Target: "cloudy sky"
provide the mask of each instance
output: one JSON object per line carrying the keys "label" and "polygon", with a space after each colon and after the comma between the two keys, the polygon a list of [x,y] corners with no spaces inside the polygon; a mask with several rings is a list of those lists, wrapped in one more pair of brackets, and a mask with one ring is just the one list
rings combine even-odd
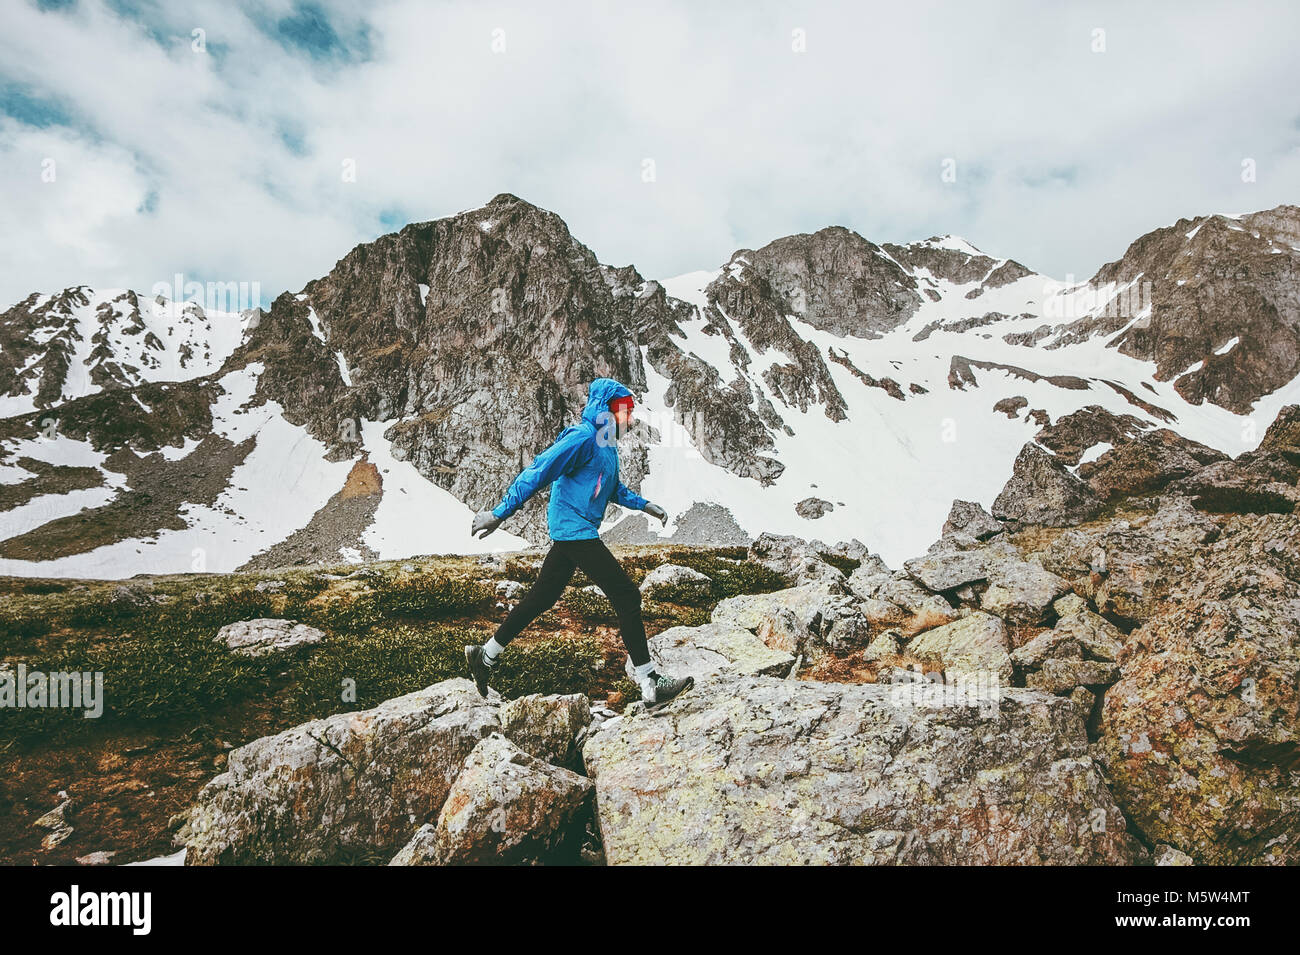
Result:
{"label": "cloudy sky", "polygon": [[559,213],[602,261],[665,277],[722,264],[733,250],[839,223],[881,243],[952,233],[1053,276],[1086,278],[1144,231],[1201,213],[1250,211],[1300,201],[1299,4],[919,3],[491,3],[175,0],[0,1],[0,303],[77,284],[148,289],[179,272],[198,281],[257,281],[265,301],[323,274],[354,245],[396,228],[482,205],[507,191]]}

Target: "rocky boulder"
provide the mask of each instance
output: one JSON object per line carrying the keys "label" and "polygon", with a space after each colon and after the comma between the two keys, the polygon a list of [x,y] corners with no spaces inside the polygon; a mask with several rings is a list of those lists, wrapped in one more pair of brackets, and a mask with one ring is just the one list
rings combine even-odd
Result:
{"label": "rocky boulder", "polygon": [[857,599],[857,607],[873,631],[896,627],[909,635],[956,619],[957,614],[952,605],[942,597],[927,591],[916,583],[905,571],[891,572],[886,568],[882,570],[864,564],[850,575],[846,583],[847,590]]}
{"label": "rocky boulder", "polygon": [[499,719],[502,733],[528,754],[558,765],[567,766],[577,760],[576,741],[588,727],[592,719],[590,700],[584,694],[556,695],[530,694],[504,702],[499,709]]}
{"label": "rocky boulder", "polygon": [[1018,550],[1001,537],[984,543],[963,534],[949,534],[934,544],[925,555],[905,562],[906,571],[930,590],[938,592],[957,591],[966,585],[984,584],[980,604],[985,610],[1016,623],[1037,623],[1046,616],[1053,601],[1069,591],[1069,582],[1036,563],[1024,560]]}
{"label": "rocky boulder", "polygon": [[1291,513],[1300,499],[1300,490],[1296,486],[1300,476],[1300,452],[1296,436],[1300,428],[1300,406],[1288,405],[1281,410],[1255,449],[1230,460],[1219,459],[1170,485],[1170,489],[1190,497],[1197,508],[1217,513]]}
{"label": "rocky boulder", "polygon": [[1122,651],[1125,635],[1109,621],[1085,608],[1062,617],[1057,623],[1053,632],[1073,641],[1079,645],[1085,656],[1095,660],[1115,662]]}
{"label": "rocky boulder", "polygon": [[1114,684],[1119,675],[1118,667],[1112,663],[1059,656],[1045,659],[1040,668],[1028,674],[1026,678],[1026,686],[1056,694],[1069,694],[1079,687],[1095,690]]}
{"label": "rocky boulder", "polygon": [[493,734],[480,741],[470,754],[450,790],[434,824],[424,824],[391,861],[389,865],[514,865],[546,862],[575,849],[582,832],[574,824],[587,805],[593,784],[585,777],[532,756],[501,735]]}
{"label": "rocky boulder", "polygon": [[908,654],[922,658],[936,658],[941,662],[946,675],[957,681],[968,680],[997,681],[999,685],[1010,686],[1013,673],[1009,642],[1004,623],[1000,618],[981,611],[976,611],[952,623],[926,631],[913,638],[907,646]]}
{"label": "rocky boulder", "polygon": [[1042,632],[1028,642],[1012,651],[1011,656],[1013,663],[1024,670],[1035,670],[1043,667],[1050,658],[1098,661],[1109,665],[1118,659],[1125,638],[1122,632],[1107,620],[1085,608],[1072,609],[1072,613],[1062,617],[1053,629]]}
{"label": "rocky boulder", "polygon": [[1003,525],[993,517],[977,502],[954,500],[947,519],[942,529],[942,535],[962,534],[982,541],[1003,532]]}
{"label": "rocky boulder", "polygon": [[595,780],[597,815],[609,864],[1130,864],[1145,860],[1089,753],[1080,710],[1068,700],[1017,688],[989,700],[945,684],[859,685],[748,677],[714,678],[655,715],[635,714],[609,723],[583,747],[588,774]]}
{"label": "rocky boulder", "polygon": [[827,583],[812,583],[761,594],[741,595],[720,602],[715,606],[711,619],[713,623],[736,626],[762,635],[770,646],[809,658],[829,649],[843,649],[866,645],[874,630],[842,577]]}
{"label": "rocky boulder", "polygon": [[809,583],[843,581],[844,573],[827,561],[806,541],[794,536],[773,534],[764,532],[750,546],[748,554],[749,559],[780,574],[794,587]]}
{"label": "rocky boulder", "polygon": [[730,623],[752,631],[757,629],[764,619],[782,608],[791,610],[806,627],[811,629],[828,605],[846,596],[845,587],[837,583],[812,583],[759,594],[743,594],[720,601],[712,610],[711,619],[713,623]]}
{"label": "rocky boulder", "polygon": [[1045,426],[1035,436],[1035,441],[1055,454],[1060,462],[1071,467],[1078,465],[1086,452],[1100,444],[1119,446],[1132,440],[1151,427],[1150,423],[1133,415],[1117,415],[1100,405],[1090,405],[1059,418],[1056,423]]}
{"label": "rocky boulder", "polygon": [[1194,509],[1184,497],[1168,496],[1159,500],[1155,510],[1115,519],[1091,527],[1066,529],[1032,556],[1047,569],[1076,583],[1078,588],[1107,619],[1131,625],[1142,622],[1160,610],[1168,594],[1192,571],[1201,549],[1220,535],[1220,526],[1216,520]]}
{"label": "rocky boulder", "polygon": [[187,865],[328,863],[351,853],[390,854],[409,840],[413,826],[436,816],[468,755],[482,738],[499,729],[496,705],[482,698],[468,679],[453,679],[388,701],[371,710],[343,713],[297,726],[230,751],[226,771],[205,784],[176,839],[187,847]]}
{"label": "rocky boulder", "polygon": [[1072,473],[1046,449],[1032,442],[1025,444],[1013,464],[1013,474],[993,503],[992,516],[1004,521],[1014,521],[1022,524],[1052,526],[1068,526],[1086,521],[1096,516],[1103,509],[1103,504],[1090,487]]}
{"label": "rocky boulder", "polygon": [[1101,500],[1106,501],[1121,497],[1153,493],[1175,480],[1192,474],[1209,464],[1227,459],[1223,453],[1186,438],[1171,430],[1164,428],[1144,433],[1105,452],[1096,459],[1079,465],[1077,473]]}
{"label": "rocky boulder", "polygon": [[1196,508],[1215,513],[1291,513],[1300,499],[1300,490],[1296,485],[1300,468],[1285,457],[1258,452],[1248,452],[1232,460],[1217,462],[1171,484],[1169,489],[1190,497]]}
{"label": "rocky boulder", "polygon": [[1012,623],[1037,623],[1044,619],[1051,604],[1070,589],[1069,582],[1032,562],[1014,560],[997,568],[981,598],[981,608]]}
{"label": "rocky boulder", "polygon": [[795,510],[798,516],[811,520],[820,518],[834,510],[834,503],[814,496],[803,499],[795,504]]}
{"label": "rocky boulder", "polygon": [[[786,675],[796,661],[793,653],[767,645],[751,631],[733,623],[713,622],[697,627],[678,626],[670,628],[649,639],[648,643],[652,660],[659,672],[679,677],[690,675],[698,680],[705,676],[720,673]],[[629,678],[634,678],[630,657],[624,665]]]}
{"label": "rocky boulder", "polygon": [[986,581],[1000,564],[1021,558],[1014,547],[1004,541],[998,541],[993,544],[982,544],[972,537],[961,535],[949,535],[932,544],[925,555],[904,562],[905,571],[929,590],[937,593],[954,590],[966,584]]}
{"label": "rocky boulder", "polygon": [[666,600],[679,603],[693,603],[712,597],[712,581],[710,577],[689,567],[673,564],[662,564],[647,573],[640,586],[641,593],[650,598]]}
{"label": "rocky boulder", "polygon": [[814,539],[809,542],[809,547],[819,554],[832,556],[857,562],[880,561],[879,556],[871,554],[867,546],[854,537],[848,541],[840,541],[834,544],[828,544],[818,539]]}
{"label": "rocky boulder", "polygon": [[260,618],[250,620],[238,621],[222,627],[213,640],[223,644],[237,655],[255,658],[268,655],[285,653],[320,643],[324,638],[324,633],[318,629],[289,619]]}
{"label": "rocky boulder", "polygon": [[1165,843],[1190,855],[1199,864],[1300,864],[1300,556],[1300,519],[1293,515],[1247,515],[1232,518],[1220,539],[1205,547],[1194,561],[1194,571],[1181,575],[1156,613],[1129,636],[1119,660],[1120,676],[1103,701],[1100,743],[1115,796],[1151,841]]}

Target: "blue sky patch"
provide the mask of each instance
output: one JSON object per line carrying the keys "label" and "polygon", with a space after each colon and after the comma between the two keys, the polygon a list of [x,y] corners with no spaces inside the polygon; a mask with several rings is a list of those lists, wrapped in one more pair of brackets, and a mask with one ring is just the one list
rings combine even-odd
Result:
{"label": "blue sky patch", "polygon": [[371,58],[371,43],[369,27],[364,23],[342,35],[328,15],[319,5],[309,2],[295,3],[292,15],[281,18],[273,24],[271,32],[287,50],[304,53],[317,61],[365,61]]}
{"label": "blue sky patch", "polygon": [[73,126],[73,119],[69,110],[55,99],[42,96],[27,85],[0,80],[0,113],[27,125],[42,128],[53,126]]}

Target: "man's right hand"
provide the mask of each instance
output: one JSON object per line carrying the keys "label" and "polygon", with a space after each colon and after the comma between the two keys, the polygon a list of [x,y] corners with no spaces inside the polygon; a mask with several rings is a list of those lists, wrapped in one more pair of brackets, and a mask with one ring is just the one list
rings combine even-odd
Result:
{"label": "man's right hand", "polygon": [[472,526],[472,535],[481,539],[493,532],[502,523],[502,519],[496,517],[492,511],[484,510],[475,515]]}

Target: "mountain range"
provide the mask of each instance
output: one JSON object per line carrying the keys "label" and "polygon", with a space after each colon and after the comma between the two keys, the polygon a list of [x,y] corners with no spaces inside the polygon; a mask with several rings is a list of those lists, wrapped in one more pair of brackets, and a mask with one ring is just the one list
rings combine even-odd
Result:
{"label": "mountain range", "polygon": [[329,273],[261,307],[231,313],[124,290],[76,288],[31,295],[0,314],[0,574],[104,578],[513,549],[547,542],[543,493],[484,541],[469,536],[472,513],[497,504],[509,481],[580,414],[592,378],[616,377],[637,395],[636,426],[620,447],[623,483],[669,510],[667,527],[611,505],[601,532],[609,542],[747,543],[764,531],[831,540],[857,538],[892,564],[921,551],[937,535],[956,498],[990,506],[1026,442],[1036,442],[1074,472],[1136,434],[1165,428],[1234,457],[1255,448],[1280,409],[1300,398],[1300,207],[1188,218],[1142,236],[1087,281],[1059,281],[951,235],[905,244],[877,244],[840,225],[737,251],[720,267],[662,280],[601,263],[556,214],[504,193],[481,208],[407,227],[351,249]]}

